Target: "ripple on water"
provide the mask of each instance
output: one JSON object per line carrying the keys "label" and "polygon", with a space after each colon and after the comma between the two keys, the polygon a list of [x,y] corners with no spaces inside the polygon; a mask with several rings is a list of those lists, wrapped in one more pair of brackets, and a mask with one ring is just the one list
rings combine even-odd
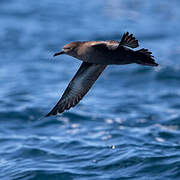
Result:
{"label": "ripple on water", "polygon": [[[72,180],[99,180],[120,179],[141,180],[180,179],[180,140],[179,136],[180,128],[180,100],[179,82],[180,78],[179,53],[179,25],[180,13],[178,0],[170,1],[158,1],[153,0],[150,2],[134,0],[120,1],[113,0],[109,1],[98,1],[92,0],[82,4],[82,0],[72,1],[44,1],[0,0],[1,25],[0,32],[0,78],[0,123],[0,180],[7,180],[53,180],[65,179]],[[158,68],[140,66],[135,64],[123,66],[108,66],[90,91],[77,106],[61,115],[38,120],[50,110],[63,92],[66,86],[76,71],[80,63],[67,56],[58,57],[52,61],[52,54],[69,42],[80,40],[101,40],[109,39],[120,40],[121,36],[126,31],[132,32],[139,41],[140,48],[148,48],[153,54],[159,66]]]}

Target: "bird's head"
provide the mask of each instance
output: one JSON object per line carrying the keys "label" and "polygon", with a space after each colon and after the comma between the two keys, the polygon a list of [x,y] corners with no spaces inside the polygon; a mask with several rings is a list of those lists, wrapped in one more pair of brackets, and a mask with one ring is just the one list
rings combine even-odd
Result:
{"label": "bird's head", "polygon": [[68,44],[67,44],[62,48],[60,52],[54,54],[54,56],[59,56],[57,55],[65,54],[75,57],[77,56],[77,52],[79,47],[82,42],[72,42]]}

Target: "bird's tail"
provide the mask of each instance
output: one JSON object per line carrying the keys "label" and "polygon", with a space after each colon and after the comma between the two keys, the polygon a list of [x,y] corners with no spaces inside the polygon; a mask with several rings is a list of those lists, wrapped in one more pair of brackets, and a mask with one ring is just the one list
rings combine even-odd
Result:
{"label": "bird's tail", "polygon": [[140,64],[150,66],[157,66],[159,65],[155,62],[154,58],[155,57],[151,55],[152,53],[147,50],[149,49],[144,49],[145,48],[135,51],[135,55],[137,60],[136,61],[137,64]]}

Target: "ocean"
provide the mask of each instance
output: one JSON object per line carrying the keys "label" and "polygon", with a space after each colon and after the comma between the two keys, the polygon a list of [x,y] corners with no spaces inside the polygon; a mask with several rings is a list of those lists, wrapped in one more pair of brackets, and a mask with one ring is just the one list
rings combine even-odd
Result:
{"label": "ocean", "polygon": [[[7,180],[180,180],[180,33],[180,1],[176,0],[171,1],[163,0],[155,1],[125,0],[104,0],[100,1],[94,0],[89,1],[79,0],[74,1],[48,0],[31,1],[23,0],[0,0],[0,7],[0,180]],[[140,48],[146,48],[150,50],[159,66],[156,68],[134,64],[119,66],[111,65],[107,67],[90,91],[77,106],[60,115],[39,120],[43,115],[47,114],[56,103],[82,62],[74,58],[64,55],[54,58],[53,54],[58,51],[66,44],[72,41],[99,40],[120,40],[123,33],[129,31],[139,40]]]}

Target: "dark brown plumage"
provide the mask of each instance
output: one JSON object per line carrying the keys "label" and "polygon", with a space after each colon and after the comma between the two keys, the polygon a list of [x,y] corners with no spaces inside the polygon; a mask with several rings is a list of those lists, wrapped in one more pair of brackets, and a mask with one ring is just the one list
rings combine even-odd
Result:
{"label": "dark brown plumage", "polygon": [[146,49],[142,49],[135,51],[129,48],[135,48],[139,46],[138,42],[133,35],[127,32],[123,36],[120,42],[112,40],[104,41],[94,41],[76,42],[72,42],[64,46],[61,52],[55,53],[54,56],[65,54],[69,55],[83,61],[79,69],[73,78],[70,82],[64,93],[58,102],[55,106],[45,117],[47,117],[51,115],[55,115],[69,109],[77,104],[89,90],[106,67],[107,65],[114,64],[120,65],[134,63],[150,66],[158,66],[150,52]]}
{"label": "dark brown plumage", "polygon": [[76,105],[83,97],[89,90],[92,86],[99,76],[103,71],[105,69],[106,65],[101,65],[83,62],[80,67],[79,69],[73,78],[70,82],[64,93],[59,101],[56,105],[46,116],[46,117],[52,115],[56,115],[57,113],[61,113],[65,110],[67,110]]}

